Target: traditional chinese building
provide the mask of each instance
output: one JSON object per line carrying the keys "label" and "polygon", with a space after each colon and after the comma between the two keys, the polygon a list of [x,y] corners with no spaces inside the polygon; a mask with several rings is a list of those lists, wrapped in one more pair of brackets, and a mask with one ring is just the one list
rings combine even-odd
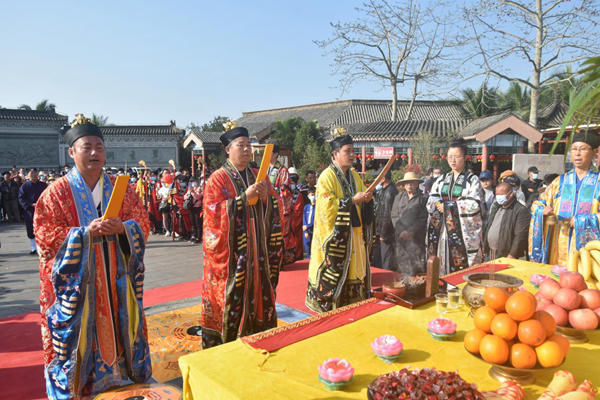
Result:
{"label": "traditional chinese building", "polygon": [[64,153],[59,152],[60,129],[68,120],[67,116],[52,112],[44,111],[13,109],[0,109],[0,170],[10,169],[14,165],[19,167],[55,168],[65,163]]}

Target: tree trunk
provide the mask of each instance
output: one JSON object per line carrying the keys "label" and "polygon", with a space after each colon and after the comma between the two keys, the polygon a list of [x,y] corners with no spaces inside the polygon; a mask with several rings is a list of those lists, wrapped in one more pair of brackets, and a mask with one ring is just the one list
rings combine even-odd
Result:
{"label": "tree trunk", "polygon": [[414,105],[417,95],[418,78],[415,78],[414,82],[412,95],[408,110],[404,119],[405,120],[409,120],[411,117],[412,112],[414,107]]}
{"label": "tree trunk", "polygon": [[391,84],[393,96],[392,101],[392,110],[391,121],[396,121],[397,115],[397,86],[396,82],[392,82]]}
{"label": "tree trunk", "polygon": [[[539,94],[540,84],[541,64],[543,40],[543,31],[544,27],[542,5],[542,0],[536,0],[536,10],[537,14],[536,19],[536,38],[533,73],[532,80],[531,98],[529,122],[532,126],[537,128],[537,117]],[[528,153],[535,153],[535,145],[532,141],[528,141]]]}

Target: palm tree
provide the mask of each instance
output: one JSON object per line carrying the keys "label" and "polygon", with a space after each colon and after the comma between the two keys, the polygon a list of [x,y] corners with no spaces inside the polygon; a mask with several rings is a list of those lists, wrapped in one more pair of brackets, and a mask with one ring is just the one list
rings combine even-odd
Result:
{"label": "palm tree", "polygon": [[100,115],[93,113],[92,115],[91,122],[96,125],[99,126],[106,126],[109,118],[108,116]]}
{"label": "palm tree", "polygon": [[552,155],[565,132],[568,126],[571,126],[567,145],[569,145],[575,132],[578,130],[581,125],[596,123],[600,120],[600,57],[592,57],[581,64],[584,68],[577,73],[583,76],[580,87],[571,91],[569,103],[569,108],[565,116],[560,130],[557,135],[554,145],[551,150]]}
{"label": "palm tree", "polygon": [[38,111],[42,111],[55,112],[55,108],[56,108],[55,104],[51,103],[49,103],[49,100],[45,99],[43,100],[37,104],[35,109]]}
{"label": "palm tree", "polygon": [[500,106],[503,110],[515,112],[519,116],[524,119],[528,119],[531,99],[530,96],[530,91],[525,88],[517,82],[511,82],[509,87],[500,97]]}
{"label": "palm tree", "polygon": [[463,98],[461,108],[465,116],[472,119],[478,118],[484,116],[491,115],[500,111],[499,103],[500,97],[496,89],[488,89],[486,83],[483,83],[478,90],[468,89],[462,90],[462,96]]}
{"label": "palm tree", "polygon": [[29,105],[23,104],[19,106],[18,109],[23,110],[32,110],[32,109]]}

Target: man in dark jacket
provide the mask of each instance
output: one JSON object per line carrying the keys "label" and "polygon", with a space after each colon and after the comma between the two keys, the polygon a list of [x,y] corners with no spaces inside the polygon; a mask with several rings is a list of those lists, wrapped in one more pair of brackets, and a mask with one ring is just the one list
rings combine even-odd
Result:
{"label": "man in dark jacket", "polygon": [[385,176],[381,189],[378,190],[377,201],[375,226],[376,234],[379,238],[379,257],[374,256],[374,263],[376,267],[390,269],[394,268],[394,229],[390,218],[392,206],[395,198],[398,193],[396,186],[392,184],[390,171]]}
{"label": "man in dark jacket", "polygon": [[30,241],[31,247],[30,254],[36,254],[36,245],[33,227],[33,221],[35,206],[40,196],[47,186],[47,184],[39,180],[38,172],[36,169],[32,169],[29,173],[29,180],[22,185],[19,190],[18,200],[24,211],[27,235]]}
{"label": "man in dark jacket", "polygon": [[15,181],[15,177],[11,176],[10,172],[4,172],[4,182],[0,186],[0,190],[2,193],[2,203],[4,210],[5,216],[8,215],[9,222],[20,222],[20,215],[18,203],[19,184]]}
{"label": "man in dark jacket", "polygon": [[486,254],[492,259],[503,257],[514,258],[518,258],[526,254],[528,246],[528,235],[530,218],[530,214],[528,209],[516,200],[515,194],[510,184],[503,182],[496,187],[496,199],[491,209],[487,224],[484,231],[484,249]]}
{"label": "man in dark jacket", "polygon": [[424,272],[425,264],[425,238],[428,215],[426,207],[427,198],[419,189],[419,184],[423,181],[418,178],[414,172],[407,172],[404,177],[400,182],[404,184],[405,190],[401,192],[395,198],[391,213],[391,217],[396,237],[395,245],[397,265],[395,270],[411,275],[416,275],[417,273]]}

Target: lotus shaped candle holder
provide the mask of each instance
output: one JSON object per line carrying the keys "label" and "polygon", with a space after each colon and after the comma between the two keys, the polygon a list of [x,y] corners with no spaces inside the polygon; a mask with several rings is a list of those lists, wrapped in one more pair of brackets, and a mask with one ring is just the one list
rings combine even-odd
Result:
{"label": "lotus shaped candle holder", "polygon": [[322,364],[318,366],[319,376],[319,380],[326,386],[329,391],[338,390],[351,381],[354,373],[354,369],[349,362],[344,359],[336,358],[332,358],[324,361]]}
{"label": "lotus shaped candle holder", "polygon": [[399,358],[403,350],[403,344],[395,336],[386,334],[382,336],[378,337],[371,342],[371,347],[376,356],[382,360],[387,363],[391,363]]}
{"label": "lotus shaped candle holder", "polygon": [[447,318],[435,318],[428,323],[428,331],[435,340],[443,341],[448,340],[456,335],[457,324],[453,321]]}
{"label": "lotus shaped candle holder", "polygon": [[532,274],[530,277],[530,283],[535,287],[533,288],[539,289],[539,285],[544,281],[547,279],[551,279],[551,277],[547,275],[543,274]]}

